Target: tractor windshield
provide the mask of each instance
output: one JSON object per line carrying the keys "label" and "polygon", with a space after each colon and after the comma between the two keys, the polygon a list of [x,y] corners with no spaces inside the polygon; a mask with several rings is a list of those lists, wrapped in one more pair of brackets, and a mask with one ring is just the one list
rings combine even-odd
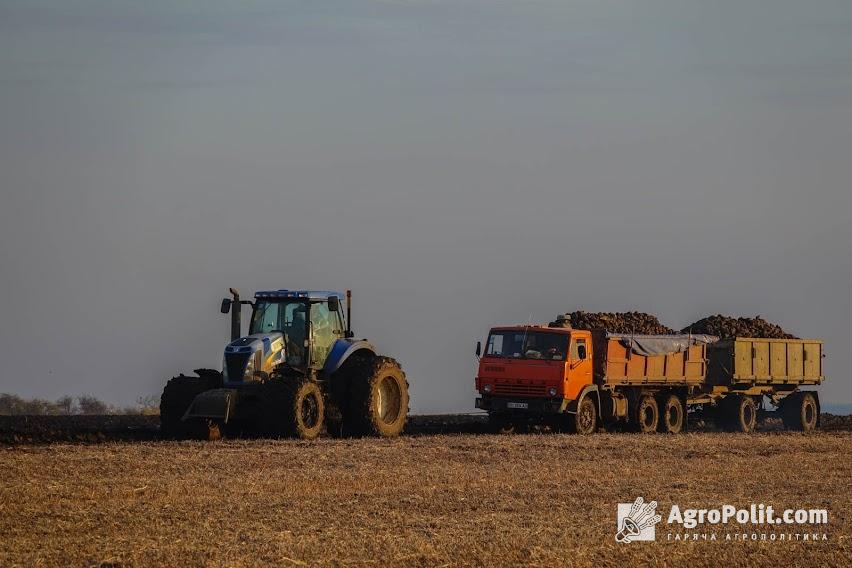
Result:
{"label": "tractor windshield", "polygon": [[306,324],[308,305],[303,301],[290,301],[272,302],[258,301],[255,306],[249,330],[250,334],[265,333],[276,331],[287,333],[292,332],[297,328],[299,334],[304,335]]}
{"label": "tractor windshield", "polygon": [[565,360],[568,342],[568,336],[563,334],[524,330],[495,330],[490,333],[484,356],[514,358]]}
{"label": "tractor windshield", "polygon": [[303,301],[256,301],[249,330],[249,334],[277,332],[283,332],[285,339],[286,361],[293,365],[301,365],[305,360],[305,343],[309,304]]}

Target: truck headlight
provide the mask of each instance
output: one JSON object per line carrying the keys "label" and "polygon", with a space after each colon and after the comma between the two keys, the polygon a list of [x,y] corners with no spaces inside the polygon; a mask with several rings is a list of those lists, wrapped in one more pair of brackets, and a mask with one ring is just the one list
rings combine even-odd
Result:
{"label": "truck headlight", "polygon": [[483,393],[488,394],[490,394],[492,391],[492,385],[490,384],[485,384],[482,389]]}
{"label": "truck headlight", "polygon": [[551,397],[555,397],[557,394],[557,390],[555,387],[551,387],[548,392]]}

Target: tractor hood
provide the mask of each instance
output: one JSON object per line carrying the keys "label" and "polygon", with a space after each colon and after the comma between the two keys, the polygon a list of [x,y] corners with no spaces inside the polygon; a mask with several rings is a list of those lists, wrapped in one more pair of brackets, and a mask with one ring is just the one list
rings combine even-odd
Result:
{"label": "tractor hood", "polygon": [[229,384],[261,381],[269,375],[276,366],[285,361],[284,335],[278,332],[254,334],[237,339],[226,346],[224,355],[223,368],[224,381]]}

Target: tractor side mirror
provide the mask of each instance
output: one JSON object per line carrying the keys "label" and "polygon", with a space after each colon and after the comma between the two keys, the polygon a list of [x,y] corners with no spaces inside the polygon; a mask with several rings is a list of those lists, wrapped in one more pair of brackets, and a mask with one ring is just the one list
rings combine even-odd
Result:
{"label": "tractor side mirror", "polygon": [[328,309],[333,312],[338,312],[340,308],[339,298],[336,296],[329,296],[328,301]]}
{"label": "tractor side mirror", "polygon": [[584,345],[578,345],[577,351],[578,353],[578,358],[581,360],[585,360],[587,355],[586,350],[586,346]]}
{"label": "tractor side mirror", "polygon": [[221,305],[220,310],[222,314],[226,314],[230,312],[232,300],[228,298],[224,298],[222,301]]}
{"label": "tractor side mirror", "polygon": [[475,353],[478,358],[481,354],[482,347],[480,341],[478,341],[477,340]]}

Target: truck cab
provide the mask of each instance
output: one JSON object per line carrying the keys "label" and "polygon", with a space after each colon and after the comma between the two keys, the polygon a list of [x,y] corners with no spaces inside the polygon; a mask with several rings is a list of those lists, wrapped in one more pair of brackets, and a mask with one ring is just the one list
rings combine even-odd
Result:
{"label": "truck cab", "polygon": [[593,384],[592,336],[590,331],[527,325],[498,327],[491,329],[484,347],[477,345],[477,353],[480,357],[475,387],[481,396],[476,402],[476,407],[488,411],[492,420],[509,422],[514,415],[535,416],[560,414],[575,411],[577,401],[586,387]]}

